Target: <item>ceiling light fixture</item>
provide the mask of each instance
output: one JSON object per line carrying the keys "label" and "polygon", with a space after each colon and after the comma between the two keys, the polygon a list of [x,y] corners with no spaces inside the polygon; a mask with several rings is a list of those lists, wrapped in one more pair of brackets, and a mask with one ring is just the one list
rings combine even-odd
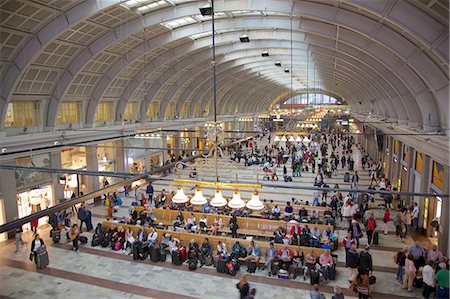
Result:
{"label": "ceiling light fixture", "polygon": [[212,7],[209,5],[211,4],[207,4],[199,9],[202,16],[211,16],[212,14]]}
{"label": "ceiling light fixture", "polygon": [[240,36],[240,42],[245,43],[246,43],[250,42],[249,38],[247,34],[243,34],[245,35]]}
{"label": "ceiling light fixture", "polygon": [[233,194],[233,195],[232,199],[228,203],[228,207],[232,208],[233,209],[240,209],[245,207],[246,205],[244,201],[241,198],[239,190],[235,190]]}

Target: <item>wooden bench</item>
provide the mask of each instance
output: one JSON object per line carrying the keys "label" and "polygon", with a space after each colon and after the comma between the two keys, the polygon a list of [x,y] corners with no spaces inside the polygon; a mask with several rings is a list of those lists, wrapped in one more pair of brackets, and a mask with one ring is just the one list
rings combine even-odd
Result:
{"label": "wooden bench", "polygon": [[[275,230],[281,227],[289,233],[292,226],[297,224],[280,220],[279,221],[259,218],[237,217],[237,222],[239,227],[238,232],[240,235],[249,236],[255,236],[269,238],[274,236]],[[228,224],[232,216],[215,214],[210,214],[195,212],[182,211],[185,221],[189,216],[192,213],[196,219],[197,225],[202,215],[206,217],[209,226],[213,225],[215,219],[222,219],[223,227],[219,232],[231,233]],[[178,214],[179,210],[157,209],[153,209],[154,214],[156,219],[156,223],[161,223],[165,226],[172,226]],[[300,226],[308,225],[309,228],[316,227],[322,232],[329,227],[334,232],[334,227],[330,225],[303,223],[299,223]],[[139,213],[144,209],[144,207],[138,206],[133,208]]]}
{"label": "wooden bench", "polygon": [[[238,241],[247,249],[250,243],[250,240],[240,239],[236,239],[228,237],[218,236],[208,236],[191,233],[171,231],[171,230],[156,229],[158,236],[157,240],[161,243],[162,236],[167,233],[180,241],[181,245],[189,248],[189,242],[193,239],[200,245],[202,244],[205,238],[208,238],[213,248],[213,252],[215,252],[219,241],[225,243],[228,251],[230,252],[234,244]],[[309,247],[293,245],[288,245],[288,248],[294,251],[302,251],[305,256],[309,253],[312,253],[317,256],[318,256],[326,251],[320,248]],[[270,246],[269,242],[253,240],[260,248],[261,256],[260,263],[263,263],[266,248]],[[133,235],[136,237],[141,227],[136,225],[123,224],[119,223],[114,223],[116,227],[122,226],[126,231],[129,227],[133,231]],[[108,221],[103,221],[101,225],[108,230],[113,222]],[[274,243],[274,247],[278,250],[282,248],[283,244]],[[148,235],[151,231],[151,228],[143,228]]]}

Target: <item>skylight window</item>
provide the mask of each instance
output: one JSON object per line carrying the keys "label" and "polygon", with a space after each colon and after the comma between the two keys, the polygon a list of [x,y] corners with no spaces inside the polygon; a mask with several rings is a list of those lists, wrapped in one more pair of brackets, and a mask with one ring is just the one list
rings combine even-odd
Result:
{"label": "skylight window", "polygon": [[190,17],[185,17],[177,19],[171,20],[172,21],[163,22],[160,24],[170,29],[174,29],[191,24],[193,24],[197,22],[197,20],[192,17],[188,16]]}
{"label": "skylight window", "polygon": [[159,9],[165,7],[169,6],[169,4],[165,1],[161,0],[159,1],[153,2],[149,4],[135,8],[137,12],[142,14]]}
{"label": "skylight window", "polygon": [[[201,21],[204,21],[211,20],[212,17],[209,15],[204,16],[200,14],[199,15],[195,15],[194,17]],[[214,14],[215,18],[216,19],[225,18],[228,16],[223,12],[217,12]]]}
{"label": "skylight window", "polygon": [[[204,32],[191,35],[191,39],[196,40],[204,37],[211,36],[212,32],[210,31],[208,32]],[[217,32],[216,33],[217,35]]]}
{"label": "skylight window", "polygon": [[233,16],[233,17],[244,16],[251,16],[256,15],[260,16],[261,14],[261,12],[260,11],[256,11],[240,10],[236,10],[238,11],[233,11],[231,12]]}
{"label": "skylight window", "polygon": [[125,2],[124,1],[123,5],[129,8],[131,8],[146,5],[150,3],[155,2],[155,0],[130,0]]}

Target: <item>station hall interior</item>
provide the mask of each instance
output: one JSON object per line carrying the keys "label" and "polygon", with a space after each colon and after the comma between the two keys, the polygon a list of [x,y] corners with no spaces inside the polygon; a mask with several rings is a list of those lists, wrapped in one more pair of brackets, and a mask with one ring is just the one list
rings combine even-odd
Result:
{"label": "station hall interior", "polygon": [[[0,298],[213,298],[322,298],[331,298],[339,293],[348,298],[377,298],[449,298],[448,272],[450,251],[449,230],[449,162],[449,0],[4,0],[0,2]],[[247,253],[233,255],[237,240]],[[355,252],[358,266],[353,266],[349,252]],[[396,260],[404,248],[403,264]],[[370,252],[370,267],[363,259]],[[415,271],[403,271],[412,264]]]}

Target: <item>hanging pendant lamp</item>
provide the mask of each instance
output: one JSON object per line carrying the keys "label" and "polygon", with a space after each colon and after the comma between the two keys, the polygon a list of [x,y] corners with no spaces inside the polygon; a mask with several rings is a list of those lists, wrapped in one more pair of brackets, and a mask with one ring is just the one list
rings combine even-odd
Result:
{"label": "hanging pendant lamp", "polygon": [[284,136],[282,136],[281,140],[282,142],[286,142],[287,140],[288,139]]}
{"label": "hanging pendant lamp", "polygon": [[274,137],[274,142],[279,142],[280,141],[280,137],[278,135]]}
{"label": "hanging pendant lamp", "polygon": [[296,138],[296,142],[302,142],[302,138],[303,137],[299,136]]}
{"label": "hanging pendant lamp", "polygon": [[290,141],[288,142],[294,142],[295,140],[293,136],[290,136],[288,140]]}
{"label": "hanging pendant lamp", "polygon": [[228,202],[228,207],[232,208],[233,209],[240,209],[245,207],[246,206],[245,202],[241,199],[240,193],[237,189],[236,191],[234,191],[232,199]]}
{"label": "hanging pendant lamp", "polygon": [[228,202],[227,201],[223,196],[221,191],[218,187],[215,192],[215,194],[213,198],[210,202],[211,206],[216,207],[221,207],[226,206]]}
{"label": "hanging pendant lamp", "polygon": [[247,202],[246,206],[248,209],[255,210],[262,210],[264,207],[264,205],[260,200],[258,192],[255,190],[252,195],[251,199]]}
{"label": "hanging pendant lamp", "polygon": [[183,204],[188,202],[189,200],[189,198],[185,195],[184,191],[181,186],[178,186],[176,194],[172,197],[172,202],[176,203],[177,204]]}
{"label": "hanging pendant lamp", "polygon": [[206,198],[203,195],[200,187],[197,187],[195,193],[193,197],[191,198],[190,203],[194,205],[203,205],[207,203],[208,202]]}

